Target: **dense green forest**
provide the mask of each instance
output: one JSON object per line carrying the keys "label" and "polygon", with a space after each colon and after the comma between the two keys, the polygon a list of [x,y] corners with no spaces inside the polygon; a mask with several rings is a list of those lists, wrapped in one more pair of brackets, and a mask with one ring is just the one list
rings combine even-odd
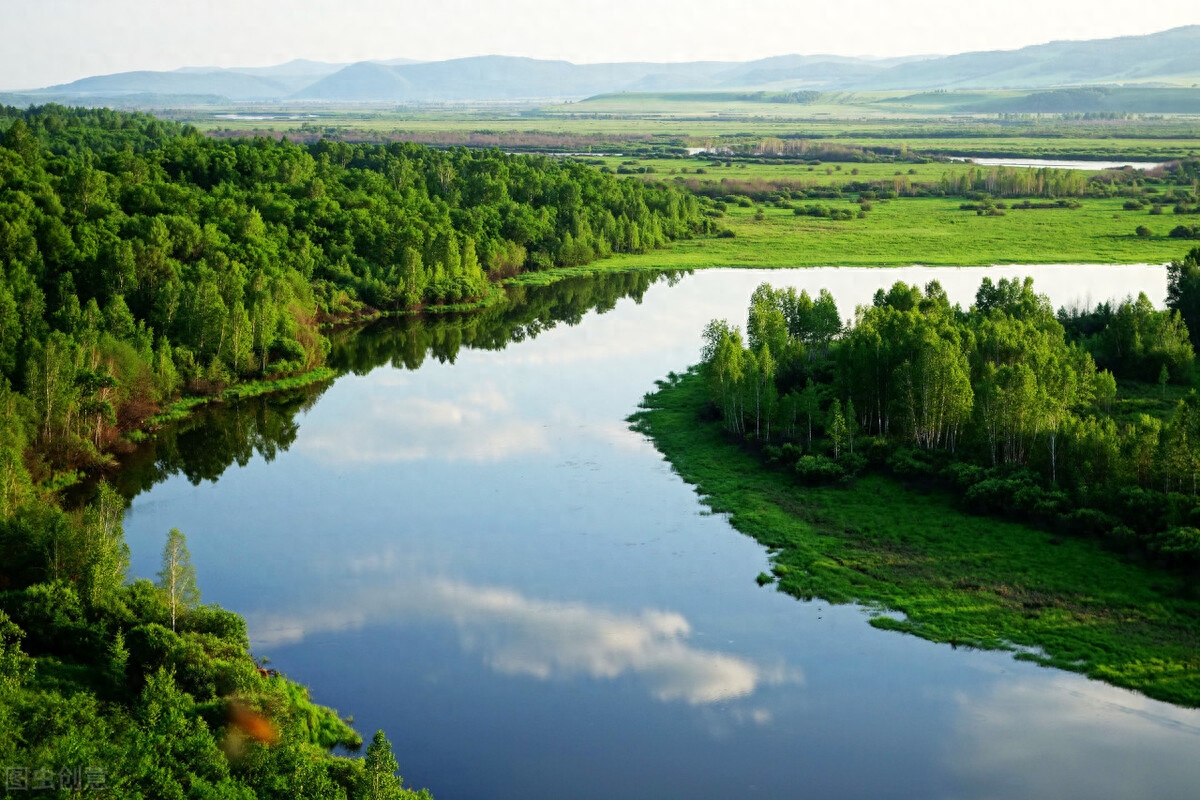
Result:
{"label": "dense green forest", "polygon": [[[1194,343],[1188,331],[1200,329],[1200,249],[1169,267],[1169,309],[1157,312],[1145,296],[1091,309],[1053,311],[1046,297],[1037,295],[1031,281],[984,280],[970,309],[952,305],[936,281],[921,289],[898,283],[858,310],[852,324],[843,329],[834,299],[824,291],[817,299],[764,284],[752,296],[745,333],[724,321],[713,321],[706,330],[702,370],[714,407],[729,431],[759,446],[765,458],[810,484],[846,480],[872,469],[952,487],[971,510],[1013,517],[1066,533],[1101,537],[1164,562],[1193,570],[1200,561],[1200,396],[1171,386],[1193,381]],[[1137,403],[1139,392],[1166,395],[1169,387],[1182,397],[1168,415],[1146,413]]]}
{"label": "dense green forest", "polygon": [[121,527],[125,499],[102,482],[82,505],[63,507],[56,489],[72,469],[100,466],[134,447],[126,435],[179,393],[212,393],[231,383],[304,372],[324,363],[331,347],[321,324],[375,313],[460,304],[494,294],[493,283],[523,270],[582,264],[615,252],[642,251],[707,229],[693,198],[680,191],[624,181],[577,164],[485,151],[435,151],[417,145],[355,146],[323,142],[308,146],[265,140],[219,142],[148,116],[51,108],[0,111],[0,626],[0,756],[12,790],[44,790],[61,797],[86,788],[111,797],[416,797],[401,786],[387,740],[378,733],[361,759],[332,756],[332,747],[358,748],[362,739],[334,711],[313,704],[305,689],[262,667],[251,655],[244,621],[233,613],[202,604],[182,534],[170,533],[158,582],[127,580],[128,554]]}
{"label": "dense green forest", "polygon": [[409,144],[375,146],[320,142],[307,147],[273,140],[218,141],[148,116],[47,107],[24,112],[0,111],[0,266],[0,375],[17,395],[28,439],[52,466],[93,463],[120,433],[183,388],[201,394],[240,379],[300,372],[321,364],[328,348],[320,323],[374,312],[459,304],[494,293],[494,282],[524,270],[583,264],[619,252],[641,252],[710,227],[687,192],[604,175],[582,164],[462,148],[444,152]]}

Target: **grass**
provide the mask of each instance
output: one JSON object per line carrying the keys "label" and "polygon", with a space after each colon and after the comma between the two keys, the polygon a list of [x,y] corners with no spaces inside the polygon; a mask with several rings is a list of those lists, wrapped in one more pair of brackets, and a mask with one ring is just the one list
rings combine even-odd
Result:
{"label": "grass", "polygon": [[[789,209],[765,208],[766,218],[754,220],[754,209],[732,207],[720,223],[736,233],[733,239],[702,238],[674,243],[670,248],[647,255],[618,256],[600,263],[608,269],[635,266],[651,260],[663,269],[696,269],[710,267],[900,266],[912,265],[951,266],[983,266],[1001,264],[1099,263],[1112,264],[1164,263],[1184,255],[1190,243],[1164,235],[1178,222],[1170,215],[1151,217],[1148,212],[1124,212],[1121,200],[1084,200],[1080,209],[1009,210],[1003,217],[983,217],[959,209],[960,199],[903,198],[889,202],[876,202],[866,218],[842,221],[796,216]],[[1134,232],[1138,224],[1150,227],[1157,235],[1139,238]],[[847,201],[832,201],[826,205],[858,208]]]}
{"label": "grass", "polygon": [[[630,421],[649,438],[713,511],[728,514],[733,527],[775,551],[773,570],[779,590],[804,600],[819,597],[836,604],[853,602],[905,615],[900,619],[880,614],[870,624],[951,645],[1015,650],[1017,658],[1083,674],[1175,704],[1200,707],[1200,598],[1190,577],[1137,564],[1088,540],[1060,538],[1022,525],[969,515],[957,509],[951,497],[940,492],[915,491],[888,477],[867,476],[847,488],[805,488],[788,475],[765,467],[757,457],[729,439],[717,422],[705,421],[706,392],[699,374],[693,371],[660,384]],[[763,572],[756,580],[765,585],[770,577]]]}
{"label": "grass", "polygon": [[[226,108],[186,108],[160,112],[161,116],[193,124],[206,131],[231,131],[242,134],[266,133],[319,134],[371,140],[401,135],[436,144],[469,143],[463,135],[476,133],[475,144],[522,149],[526,147],[628,153],[630,148],[645,145],[706,146],[775,136],[833,140],[838,144],[897,147],[905,144],[918,151],[962,155],[1152,160],[1178,158],[1200,152],[1200,116],[1162,115],[1112,120],[1065,119],[1055,115],[958,114],[950,110],[955,103],[1010,99],[1015,93],[1002,92],[937,95],[894,92],[889,93],[827,93],[818,104],[784,104],[632,94],[610,95],[581,102],[539,107],[530,104],[472,105],[443,108],[397,108],[394,104],[346,106],[311,104],[298,108],[272,104]],[[229,111],[244,117],[228,119]]]}
{"label": "grass", "polygon": [[[220,393],[206,396],[187,396],[176,401],[161,412],[147,419],[144,424],[144,428],[156,428],[188,417],[196,408],[212,403],[234,401],[308,385],[337,377],[339,371],[326,367],[320,367],[304,373],[278,379],[250,381],[233,384]],[[126,436],[135,442],[145,437],[143,431],[134,431]]]}
{"label": "grass", "polygon": [[702,186],[731,181],[781,181],[803,188],[832,186],[840,188],[854,182],[887,182],[890,188],[897,179],[913,184],[937,183],[944,175],[956,175],[979,166],[960,162],[919,164],[900,162],[827,163],[815,166],[793,163],[753,163],[733,160],[727,168],[724,160],[717,156],[691,159],[645,158],[636,159],[616,156],[604,156],[590,161],[601,161],[615,172],[622,163],[636,161],[636,167],[654,168],[654,172],[637,175],[647,180],[672,181],[679,179],[698,182]]}
{"label": "grass", "polygon": [[[1177,223],[1173,215],[1150,216],[1148,211],[1124,212],[1122,200],[1082,200],[1080,209],[1009,210],[1003,217],[983,217],[960,209],[961,199],[903,198],[888,202],[876,201],[865,219],[838,221],[795,215],[791,210],[762,206],[766,218],[755,220],[756,208],[731,207],[719,223],[735,233],[734,239],[706,237],[675,242],[663,249],[643,254],[619,255],[583,266],[523,273],[504,282],[509,286],[547,285],[563,279],[612,271],[692,270],[710,268],[785,268],[827,266],[986,266],[1002,264],[1161,264],[1183,256],[1194,243],[1161,235]],[[1160,235],[1138,238],[1133,230],[1144,223]],[[856,210],[858,206],[848,201],[812,201]]]}

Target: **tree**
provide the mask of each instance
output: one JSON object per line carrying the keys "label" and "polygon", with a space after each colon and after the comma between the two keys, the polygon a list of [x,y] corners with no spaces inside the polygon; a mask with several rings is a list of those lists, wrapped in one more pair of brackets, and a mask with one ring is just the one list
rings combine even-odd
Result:
{"label": "tree", "polygon": [[834,399],[830,405],[826,427],[827,433],[834,447],[834,455],[835,461],[839,458],[840,450],[847,440],[848,428],[840,400]]}
{"label": "tree", "polygon": [[858,421],[855,408],[852,399],[847,399],[844,411],[844,418],[846,426],[846,436],[849,453],[853,454],[855,439],[859,431]]}
{"label": "tree", "polygon": [[1200,248],[1194,248],[1181,260],[1172,261],[1168,268],[1168,283],[1167,306],[1171,309],[1180,313],[1190,333],[1193,345],[1200,345]]}
{"label": "tree", "polygon": [[199,591],[196,584],[195,573],[186,544],[186,537],[177,529],[171,529],[164,549],[158,586],[165,594],[171,613],[172,630],[176,630],[177,618],[187,611],[198,606],[200,599]]}
{"label": "tree", "polygon": [[390,743],[382,730],[377,730],[366,752],[359,796],[365,800],[391,800],[404,797],[401,779],[396,775],[398,764],[392,752]]}

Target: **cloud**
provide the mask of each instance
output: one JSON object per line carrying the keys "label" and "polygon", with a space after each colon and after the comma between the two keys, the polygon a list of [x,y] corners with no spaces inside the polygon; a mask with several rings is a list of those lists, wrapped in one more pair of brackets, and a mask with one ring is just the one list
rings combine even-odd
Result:
{"label": "cloud", "polygon": [[493,386],[479,386],[455,395],[434,399],[404,393],[401,387],[418,388],[410,381],[387,380],[388,372],[383,379],[373,379],[358,413],[327,420],[313,430],[306,430],[295,446],[297,450],[336,464],[378,464],[432,459],[486,463],[526,454],[547,452],[550,448],[544,427],[519,416],[506,395]]}
{"label": "cloud", "polygon": [[[479,654],[486,665],[501,674],[529,676],[541,680],[564,680],[581,677],[609,681],[632,675],[657,699],[699,705],[718,703],[752,695],[760,686],[803,681],[799,673],[781,667],[767,668],[738,656],[697,648],[688,643],[692,628],[679,613],[649,609],[634,613],[618,613],[581,604],[531,599],[514,590],[439,580],[405,583],[374,591],[349,608],[324,610],[296,616],[251,617],[252,638],[258,648],[294,643],[316,633],[356,629],[399,618],[443,619],[456,625],[464,650]],[[759,712],[747,712],[751,721],[764,725],[770,718]]]}
{"label": "cloud", "polygon": [[987,696],[958,696],[959,716],[949,763],[982,796],[1009,797],[1183,797],[1195,794],[1194,754],[1200,743],[1200,712],[1155,701],[1132,692],[1071,675],[1060,674],[1048,679],[1040,674],[1034,679],[999,682]]}

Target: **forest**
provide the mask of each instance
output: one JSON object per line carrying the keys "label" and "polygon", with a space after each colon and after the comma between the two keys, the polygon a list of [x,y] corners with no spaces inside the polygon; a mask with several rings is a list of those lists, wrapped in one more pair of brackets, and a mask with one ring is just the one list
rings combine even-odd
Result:
{"label": "forest", "polygon": [[137,114],[50,108],[0,112],[4,133],[0,156],[0,374],[27,424],[24,434],[45,462],[35,477],[54,469],[102,462],[106,447],[181,390],[204,395],[235,381],[299,373],[322,364],[329,348],[321,324],[388,312],[470,303],[497,291],[495,282],[526,270],[579,265],[616,253],[641,252],[710,229],[688,193],[610,177],[577,163],[460,148],[443,152],[412,144],[356,145],[323,141],[307,146],[269,140],[215,141],[187,128]]}
{"label": "forest", "polygon": [[716,319],[707,328],[701,369],[714,410],[730,433],[752,444],[769,464],[791,471],[799,482],[813,484],[849,481],[870,470],[950,487],[968,509],[1041,525],[1060,533],[1097,537],[1172,566],[1193,570],[1200,562],[1200,394],[1186,392],[1167,415],[1148,413],[1128,398],[1167,393],[1168,386],[1193,383],[1195,332],[1200,330],[1200,248],[1170,265],[1168,308],[1158,312],[1144,295],[1091,309],[1053,309],[1028,280],[984,280],[970,309],[952,306],[936,280],[922,289],[898,283],[857,311],[853,323],[843,328],[833,297],[760,286],[752,296],[745,330]]}
{"label": "forest", "polygon": [[271,140],[215,141],[192,129],[136,114],[46,107],[0,110],[0,608],[0,752],[12,790],[87,791],[99,797],[416,797],[400,783],[388,740],[378,732],[361,759],[331,755],[333,747],[358,749],[363,740],[335,711],[313,704],[306,689],[265,668],[250,654],[245,622],[234,613],[203,604],[182,533],[170,532],[158,581],[128,580],[129,553],[121,530],[125,498],[101,481],[84,503],[64,503],[59,490],[82,470],[103,467],[133,448],[128,435],[181,393],[204,395],[240,383],[306,372],[324,363],[331,349],[323,325],[380,314],[463,306],[497,292],[496,282],[524,271],[581,264],[616,253],[644,251],[710,229],[689,194],[601,174],[583,165],[490,151],[437,151],[409,143],[374,146],[321,142],[306,146]]}

